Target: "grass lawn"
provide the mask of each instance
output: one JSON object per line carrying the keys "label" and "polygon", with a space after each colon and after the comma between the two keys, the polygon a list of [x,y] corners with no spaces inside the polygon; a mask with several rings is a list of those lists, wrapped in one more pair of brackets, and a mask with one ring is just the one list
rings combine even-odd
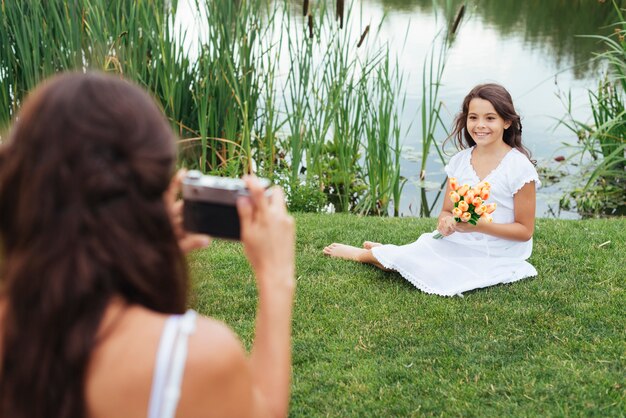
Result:
{"label": "grass lawn", "polygon": [[[297,290],[293,326],[293,372],[291,416],[370,417],[425,416],[626,416],[626,244],[626,219],[573,221],[539,219],[536,227],[534,253],[530,260],[540,274],[535,278],[466,293],[464,297],[447,298],[424,294],[398,275],[356,263],[323,257],[321,249],[333,240],[358,245],[365,240],[402,244],[414,241],[421,233],[435,229],[435,219],[385,218],[314,214],[297,216]],[[256,299],[255,281],[239,244],[215,240],[212,246],[191,256],[190,266],[194,283],[192,305],[200,312],[223,320],[237,331],[248,348],[252,342]]]}

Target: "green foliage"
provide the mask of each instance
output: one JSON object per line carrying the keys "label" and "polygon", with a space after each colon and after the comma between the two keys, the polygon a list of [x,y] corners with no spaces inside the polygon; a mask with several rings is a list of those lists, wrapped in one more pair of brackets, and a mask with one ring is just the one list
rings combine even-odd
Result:
{"label": "green foliage", "polygon": [[290,192],[288,196],[288,207],[291,212],[319,212],[327,205],[327,197],[316,184],[306,183],[302,183],[298,184],[294,184],[290,186]]}
{"label": "green foliage", "polygon": [[[0,129],[6,126],[27,93],[43,79],[59,71],[96,69],[118,73],[138,82],[155,95],[180,139],[180,165],[206,172],[234,177],[252,171],[270,179],[288,169],[291,184],[302,185],[300,173],[304,173],[305,190],[313,190],[318,183],[338,210],[386,215],[392,200],[397,216],[403,179],[399,176],[400,154],[399,123],[396,115],[402,76],[390,63],[388,48],[358,37],[357,13],[350,6],[343,15],[344,30],[336,20],[335,11],[323,2],[312,3],[307,17],[295,15],[289,1],[259,0],[224,1],[214,0],[196,0],[195,6],[201,30],[192,36],[175,20],[177,3],[161,0],[129,1],[117,0],[76,0],[71,2],[23,0],[2,1],[0,28]],[[278,64],[286,54],[292,66],[279,71]],[[318,206],[319,198],[307,209]]]}
{"label": "green foliage", "polygon": [[327,206],[328,200],[327,195],[323,192],[323,187],[319,179],[315,177],[307,177],[303,175],[299,176],[296,180],[292,180],[291,173],[286,171],[284,167],[283,170],[278,172],[274,177],[274,182],[282,187],[286,195],[287,207],[290,212],[298,212],[313,213],[322,211]]}
{"label": "green foliage", "polygon": [[[359,246],[365,239],[401,245],[414,241],[421,233],[432,231],[437,225],[434,219],[364,217],[340,214],[297,214],[296,267],[297,287],[293,325],[293,373],[290,415],[347,417],[464,416],[521,417],[538,416],[623,416],[626,409],[626,387],[624,383],[626,336],[623,314],[626,310],[626,282],[621,254],[626,250],[625,219],[597,219],[580,221],[538,220],[534,238],[534,251],[530,261],[539,271],[538,277],[466,293],[464,298],[447,298],[421,293],[395,273],[384,272],[368,265],[328,258],[321,253],[324,246],[337,241]],[[217,240],[212,246],[191,256],[194,308],[226,322],[240,335],[246,348],[252,346],[257,299],[255,281],[239,244]]]}
{"label": "green foliage", "polygon": [[582,168],[581,173],[583,182],[560,199],[561,208],[569,209],[574,201],[576,208],[583,216],[622,215],[626,214],[626,111],[624,105],[626,101],[626,42],[623,38],[626,34],[626,23],[617,5],[614,1],[619,21],[615,26],[615,31],[612,37],[593,37],[601,40],[606,48],[605,52],[599,54],[597,59],[608,63],[608,73],[600,82],[596,91],[589,92],[593,121],[590,125],[573,119],[569,106],[567,120],[560,121],[578,136],[578,145],[574,155],[579,157]]}

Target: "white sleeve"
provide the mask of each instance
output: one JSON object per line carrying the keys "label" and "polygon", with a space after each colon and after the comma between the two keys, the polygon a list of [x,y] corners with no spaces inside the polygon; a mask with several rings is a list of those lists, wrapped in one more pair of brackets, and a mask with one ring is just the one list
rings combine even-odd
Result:
{"label": "white sleeve", "polygon": [[461,151],[452,156],[449,161],[445,166],[444,169],[448,177],[448,178],[453,177],[458,177],[459,175],[458,170],[462,159],[461,158],[463,152]]}
{"label": "white sleeve", "polygon": [[541,187],[541,183],[537,172],[533,164],[522,154],[517,157],[513,169],[509,171],[509,183],[511,190],[511,194],[514,195],[526,184],[535,181],[535,188]]}

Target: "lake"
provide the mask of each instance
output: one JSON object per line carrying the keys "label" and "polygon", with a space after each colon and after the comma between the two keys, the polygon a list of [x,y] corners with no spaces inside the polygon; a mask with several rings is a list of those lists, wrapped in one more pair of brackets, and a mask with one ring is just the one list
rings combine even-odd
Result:
{"label": "lake", "polygon": [[[556,156],[568,156],[573,152],[562,144],[576,144],[576,135],[557,123],[565,114],[567,109],[564,97],[571,96],[571,111],[578,120],[588,120],[590,113],[588,102],[588,89],[594,89],[604,71],[590,60],[601,46],[596,39],[582,38],[576,35],[607,34],[615,12],[610,1],[586,0],[549,1],[533,0],[468,0],[464,18],[448,56],[439,96],[444,105],[444,124],[450,125],[466,93],[477,83],[498,82],[510,91],[523,125],[523,140],[537,161],[538,168],[571,172],[571,166],[553,161]],[[438,31],[445,26],[443,1],[421,0],[357,0],[344,2],[357,14],[359,23],[350,27],[359,34],[367,24],[381,29],[371,31],[370,36],[380,43],[388,43],[393,56],[397,55],[400,68],[405,78],[406,105],[402,114],[403,138],[403,156],[401,172],[408,180],[401,199],[401,215],[406,216],[418,215],[424,198],[434,207],[432,214],[437,215],[442,200],[436,201],[437,189],[445,177],[442,165],[434,153],[427,164],[425,192],[419,179],[419,151],[421,147],[421,128],[418,122],[422,88],[422,68]],[[537,191],[537,217],[578,218],[577,213],[558,211],[558,200],[576,176],[565,176],[562,181],[546,185]],[[192,31],[194,14],[183,0],[179,6],[179,19]],[[293,13],[302,12],[302,1],[293,2]],[[445,139],[445,131],[439,130],[437,137],[440,143]],[[448,8],[459,6],[460,1],[448,0]],[[450,144],[446,149],[450,156],[455,151]]]}

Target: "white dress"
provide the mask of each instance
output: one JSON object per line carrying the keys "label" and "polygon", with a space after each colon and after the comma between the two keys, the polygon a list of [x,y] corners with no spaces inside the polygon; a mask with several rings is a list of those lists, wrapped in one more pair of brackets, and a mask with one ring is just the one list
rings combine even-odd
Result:
{"label": "white dress", "polygon": [[[526,261],[532,253],[532,238],[525,242],[507,240],[480,233],[455,233],[440,239],[433,239],[433,233],[425,233],[416,241],[404,246],[386,245],[372,248],[372,254],[385,268],[397,271],[417,288],[425,292],[445,296],[461,295],[463,292],[502,283],[508,283],[537,275],[536,269]],[[497,209],[492,213],[494,223],[514,223],[513,197],[525,184],[534,181],[536,188],[541,186],[536,170],[527,157],[516,149],[512,149],[504,157],[498,166],[482,180],[491,183],[491,195],[487,202],[497,202]],[[449,177],[456,177],[460,185],[465,184],[472,186],[481,181],[471,165],[472,148],[468,148],[454,155],[444,169]]]}

